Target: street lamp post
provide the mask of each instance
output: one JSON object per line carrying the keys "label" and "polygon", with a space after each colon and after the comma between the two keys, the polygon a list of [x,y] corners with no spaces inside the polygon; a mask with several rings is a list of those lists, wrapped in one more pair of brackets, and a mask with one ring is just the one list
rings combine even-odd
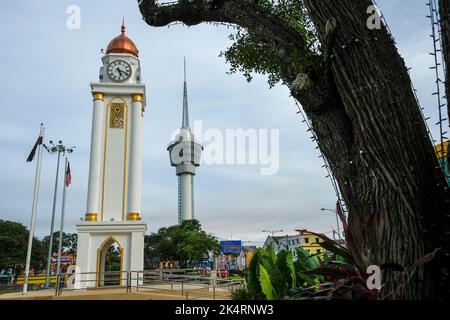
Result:
{"label": "street lamp post", "polygon": [[332,209],[324,208],[319,209],[322,211],[330,211],[334,213],[336,217],[336,223],[337,227],[338,239],[341,240],[341,236],[339,222],[337,211]]}
{"label": "street lamp post", "polygon": [[51,223],[49,244],[46,269],[45,288],[48,288],[50,283],[50,275],[51,261],[53,241],[54,224],[56,207],[57,194],[59,173],[60,160],[61,154],[65,155],[65,153],[72,153],[75,147],[67,148],[63,145],[61,139],[56,146],[51,139],[48,146],[44,144],[45,149],[51,154],[57,154],[57,164],[55,182],[53,202]]}
{"label": "street lamp post", "polygon": [[262,232],[269,233],[273,236],[271,237],[274,237],[275,233],[282,232],[284,231],[282,230],[262,230]]}

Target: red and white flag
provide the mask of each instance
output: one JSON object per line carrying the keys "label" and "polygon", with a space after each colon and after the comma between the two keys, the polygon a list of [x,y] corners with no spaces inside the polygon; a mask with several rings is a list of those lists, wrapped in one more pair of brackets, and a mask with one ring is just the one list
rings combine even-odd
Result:
{"label": "red and white flag", "polygon": [[68,161],[67,165],[67,169],[65,175],[65,186],[67,187],[69,186],[71,182],[71,177],[70,164]]}

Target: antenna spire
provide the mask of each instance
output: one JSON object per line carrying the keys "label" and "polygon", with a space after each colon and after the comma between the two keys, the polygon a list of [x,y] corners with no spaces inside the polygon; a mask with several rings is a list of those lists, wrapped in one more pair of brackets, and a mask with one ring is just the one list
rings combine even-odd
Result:
{"label": "antenna spire", "polygon": [[182,128],[189,128],[189,123],[188,104],[187,91],[186,72],[186,59],[184,56],[184,81],[183,100],[183,111],[182,124]]}
{"label": "antenna spire", "polygon": [[186,82],[186,57],[184,57],[184,82]]}

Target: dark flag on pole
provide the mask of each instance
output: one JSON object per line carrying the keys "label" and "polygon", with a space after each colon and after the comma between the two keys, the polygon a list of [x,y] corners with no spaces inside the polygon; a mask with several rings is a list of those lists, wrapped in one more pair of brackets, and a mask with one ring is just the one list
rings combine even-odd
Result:
{"label": "dark flag on pole", "polygon": [[26,161],[28,162],[32,162],[33,160],[38,146],[42,144],[43,140],[43,137],[41,136],[39,136],[35,144],[28,157]]}
{"label": "dark flag on pole", "polygon": [[68,161],[67,165],[67,169],[65,175],[65,186],[67,187],[69,186],[71,182],[71,177],[70,164]]}

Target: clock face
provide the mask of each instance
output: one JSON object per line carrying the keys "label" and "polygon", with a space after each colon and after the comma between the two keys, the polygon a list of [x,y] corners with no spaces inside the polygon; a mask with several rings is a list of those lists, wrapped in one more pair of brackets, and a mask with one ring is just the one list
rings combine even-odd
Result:
{"label": "clock face", "polygon": [[132,71],[130,64],[125,61],[121,60],[115,60],[108,65],[107,72],[110,79],[114,81],[124,81],[128,79],[131,75]]}

